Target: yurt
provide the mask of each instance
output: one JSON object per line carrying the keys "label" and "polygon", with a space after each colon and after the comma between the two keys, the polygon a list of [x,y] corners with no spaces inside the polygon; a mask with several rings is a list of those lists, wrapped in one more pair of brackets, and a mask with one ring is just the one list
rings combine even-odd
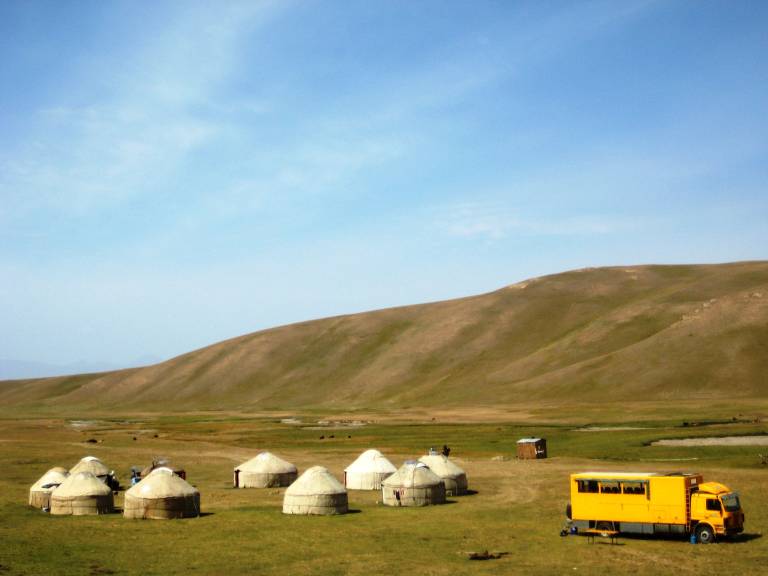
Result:
{"label": "yurt", "polygon": [[115,475],[113,470],[109,469],[100,459],[94,456],[86,456],[79,461],[74,467],[70,469],[70,475],[85,471],[89,472],[104,482],[111,488],[117,489],[119,483]]}
{"label": "yurt", "polygon": [[169,468],[173,473],[186,480],[186,472],[184,468],[173,465],[170,462],[167,458],[157,458],[152,460],[152,463],[148,466],[142,469],[140,473],[140,478],[145,478],[153,471],[159,468]]}
{"label": "yurt", "polygon": [[382,482],[383,504],[391,506],[423,506],[445,503],[445,486],[443,482],[426,464],[416,461],[407,461],[393,474]]}
{"label": "yurt", "polygon": [[437,454],[420,457],[419,461],[425,464],[439,477],[444,481],[446,496],[455,496],[465,494],[467,490],[468,483],[465,471],[444,455]]}
{"label": "yurt", "polygon": [[125,492],[124,509],[124,517],[129,518],[168,519],[196,517],[200,515],[200,492],[169,468],[160,467],[155,469],[139,482]]}
{"label": "yurt", "polygon": [[50,494],[50,513],[56,515],[84,515],[109,513],[113,511],[113,495],[111,489],[91,472],[85,471],[72,473]]}
{"label": "yurt", "polygon": [[68,475],[67,469],[60,467],[54,467],[49,470],[36,482],[31,487],[29,493],[29,505],[41,509],[50,509],[50,495],[56,487],[57,487],[65,480]]}
{"label": "yurt", "polygon": [[296,480],[298,473],[296,466],[268,452],[262,452],[255,457],[234,468],[234,488],[259,488],[289,486]]}
{"label": "yurt", "polygon": [[344,514],[348,512],[348,504],[347,491],[327,469],[321,466],[314,466],[307,470],[292,484],[286,490],[283,503],[283,513],[288,514],[321,515],[327,515]]}
{"label": "yurt", "polygon": [[364,452],[351,464],[345,470],[344,482],[347,489],[364,490],[377,490],[381,488],[382,481],[391,475],[397,470],[391,462],[376,449],[369,449]]}

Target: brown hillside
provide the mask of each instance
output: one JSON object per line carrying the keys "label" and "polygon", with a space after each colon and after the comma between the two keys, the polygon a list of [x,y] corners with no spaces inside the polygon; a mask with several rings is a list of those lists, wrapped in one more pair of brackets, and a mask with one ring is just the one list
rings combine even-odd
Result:
{"label": "brown hillside", "polygon": [[153,409],[251,408],[256,409],[311,407],[339,408],[489,405],[544,399],[591,401],[627,399],[687,398],[693,393],[714,398],[764,398],[768,392],[768,261],[718,265],[621,267],[579,270],[532,280],[479,296],[318,320],[266,330],[222,342],[151,367],[97,374],[0,383],[0,403],[8,405],[90,406]]}

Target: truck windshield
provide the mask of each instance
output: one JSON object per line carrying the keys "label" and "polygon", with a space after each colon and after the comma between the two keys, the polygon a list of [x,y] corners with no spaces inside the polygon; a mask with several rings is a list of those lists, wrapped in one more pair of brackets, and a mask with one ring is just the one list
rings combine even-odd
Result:
{"label": "truck windshield", "polygon": [[721,500],[724,506],[725,510],[731,512],[735,512],[740,510],[740,503],[738,493],[729,493],[721,497]]}

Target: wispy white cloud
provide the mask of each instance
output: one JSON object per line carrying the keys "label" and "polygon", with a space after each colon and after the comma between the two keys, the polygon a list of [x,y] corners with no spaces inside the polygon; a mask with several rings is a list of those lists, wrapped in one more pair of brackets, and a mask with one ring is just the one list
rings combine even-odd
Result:
{"label": "wispy white cloud", "polygon": [[498,201],[478,201],[474,202],[461,202],[433,208],[431,220],[433,228],[449,236],[471,239],[484,239],[490,241],[501,240],[514,235],[537,236],[586,236],[603,235],[629,229],[634,226],[633,222],[622,216],[607,214],[581,214],[572,216],[542,215],[529,214]]}
{"label": "wispy white cloud", "polygon": [[[5,207],[0,217],[22,219],[46,209],[62,215],[82,215],[96,208],[112,205],[152,191],[152,186],[174,172],[191,152],[212,142],[226,127],[226,118],[209,113],[208,106],[222,108],[215,100],[216,92],[238,66],[240,44],[244,36],[265,22],[279,7],[273,2],[228,3],[224,6],[189,5],[173,14],[173,18],[157,37],[146,39],[121,63],[98,79],[105,86],[91,102],[70,104],[66,89],[53,97],[59,101],[38,111],[36,118],[30,120],[28,137],[0,158],[0,193]],[[264,113],[267,103],[243,101],[227,105]],[[81,70],[82,81],[87,83],[99,70]]]}

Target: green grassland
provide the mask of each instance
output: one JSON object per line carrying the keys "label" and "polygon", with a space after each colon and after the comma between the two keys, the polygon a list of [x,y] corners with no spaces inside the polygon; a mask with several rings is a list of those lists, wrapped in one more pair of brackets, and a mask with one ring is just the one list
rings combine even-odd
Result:
{"label": "green grassland", "polygon": [[[685,406],[673,416],[654,404],[629,406],[623,415],[592,410],[593,420],[563,418],[563,408],[531,408],[524,419],[491,421],[468,409],[463,418],[393,414],[348,414],[345,419],[365,419],[366,426],[319,426],[320,412],[296,413],[302,424],[283,424],[280,415],[219,412],[161,415],[136,413],[121,415],[71,412],[62,418],[3,413],[0,428],[0,573],[6,574],[385,574],[393,571],[426,574],[636,574],[758,573],[765,569],[768,541],[760,536],[768,518],[768,471],[757,455],[768,447],[655,447],[648,444],[659,438],[765,434],[768,430],[763,418],[768,405],[758,403],[749,410],[742,405],[723,408]],[[568,473],[590,469],[667,471],[694,470],[740,491],[746,513],[746,536],[711,546],[693,546],[681,539],[621,538],[619,545],[589,544],[584,537],[559,537],[568,491]],[[417,509],[394,509],[380,505],[378,492],[349,492],[351,514],[339,517],[294,517],[281,514],[282,489],[238,490],[231,488],[232,467],[262,450],[271,450],[296,463],[301,470],[315,464],[325,465],[340,479],[344,468],[364,449],[377,446],[397,464],[446,443],[467,474],[473,494],[452,498],[447,505]],[[94,517],[55,517],[26,507],[27,488],[46,470],[55,465],[71,466],[88,453],[101,457],[125,480],[131,465],[145,464],[153,457],[166,456],[187,469],[189,480],[201,490],[203,517],[171,521],[128,520],[117,514]],[[516,439],[529,434],[548,438],[550,459],[538,461],[518,461],[513,458]],[[467,560],[467,552],[485,550],[509,553],[500,559],[481,562]],[[582,432],[585,425],[634,429]]]}
{"label": "green grassland", "polygon": [[[480,296],[306,322],[245,335],[144,368],[0,384],[0,574],[391,574],[654,574],[767,573],[768,543],[761,533],[768,520],[768,467],[760,459],[767,446],[651,446],[656,439],[766,434],[768,418],[768,261],[699,266],[639,266],[579,270],[531,280]],[[693,546],[681,539],[622,538],[619,545],[588,544],[585,538],[559,536],[568,497],[568,474],[586,470],[697,471],[740,491],[746,514],[746,535],[715,546]],[[414,510],[382,507],[378,493],[350,492],[351,514],[338,517],[294,517],[281,514],[282,490],[236,490],[231,487],[232,467],[267,449],[305,468],[325,464],[338,478],[363,449],[378,447],[396,464],[445,443],[468,474],[472,495],[453,498],[447,505]],[[201,490],[203,517],[176,521],[125,520],[119,513],[97,517],[54,517],[26,507],[28,487],[52,466],[72,467],[84,455],[98,455],[126,481],[130,467],[163,455],[187,469],[189,480]],[[550,459],[532,462],[513,459],[516,439],[531,435],[547,437]],[[507,552],[500,560],[468,561],[467,552]],[[299,425],[280,422],[289,416],[300,419]]]}

